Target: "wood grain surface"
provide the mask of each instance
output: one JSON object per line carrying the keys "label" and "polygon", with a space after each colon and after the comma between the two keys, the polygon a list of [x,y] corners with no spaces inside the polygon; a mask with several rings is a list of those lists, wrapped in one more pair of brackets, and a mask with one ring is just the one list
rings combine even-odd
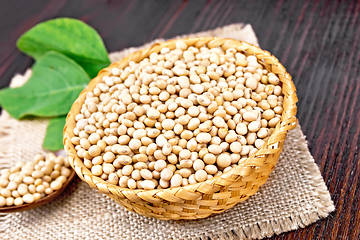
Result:
{"label": "wood grain surface", "polygon": [[16,73],[25,71],[33,63],[31,59],[18,51],[15,44],[18,37],[39,22],[56,17],[70,17],[79,18],[97,29],[104,40],[109,52],[132,46],[137,46],[159,37],[170,38],[177,35],[201,31],[239,22],[250,23],[258,36],[261,47],[273,53],[288,70],[292,76],[298,91],[298,117],[303,130],[309,142],[310,150],[319,166],[336,206],[336,211],[327,218],[319,221],[306,228],[276,236],[270,239],[360,239],[360,162],[359,158],[360,106],[360,1],[293,0],[265,1],[222,1],[202,0],[166,1],[134,0],[130,1],[72,0],[25,0],[9,1],[1,0],[0,9],[0,88],[7,86],[12,76]]}

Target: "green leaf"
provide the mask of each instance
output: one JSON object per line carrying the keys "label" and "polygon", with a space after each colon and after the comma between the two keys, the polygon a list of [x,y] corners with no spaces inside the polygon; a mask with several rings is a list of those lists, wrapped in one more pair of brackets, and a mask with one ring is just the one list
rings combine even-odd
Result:
{"label": "green leaf", "polygon": [[61,116],[59,117],[50,119],[43,144],[43,148],[52,151],[57,151],[63,149],[64,149],[63,142],[63,131],[65,124],[66,120],[66,116]]}
{"label": "green leaf", "polygon": [[59,18],[43,22],[38,24],[25,33],[18,39],[17,46],[20,50],[38,60],[45,52],[52,50],[60,52],[71,58],[84,68],[91,78],[95,77],[100,70],[110,64],[107,51],[101,38],[94,28],[79,20],[68,18]]}
{"label": "green leaf", "polygon": [[90,78],[83,69],[75,62],[64,55],[57,52],[52,51],[47,53],[36,62],[33,67],[33,72],[31,77],[22,87],[16,88],[8,88],[0,91],[0,103],[5,110],[13,117],[19,119],[28,116],[51,117],[63,115],[67,114],[78,95],[86,86],[90,80]]}

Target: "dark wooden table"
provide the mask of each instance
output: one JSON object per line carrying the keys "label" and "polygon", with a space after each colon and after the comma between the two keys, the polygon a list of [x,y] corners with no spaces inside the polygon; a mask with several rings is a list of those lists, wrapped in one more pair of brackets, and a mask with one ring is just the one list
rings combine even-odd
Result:
{"label": "dark wooden table", "polygon": [[319,221],[304,229],[282,234],[271,239],[360,239],[360,163],[359,159],[360,129],[360,1],[330,1],[312,0],[302,1],[298,0],[286,1],[213,1],[209,0],[191,1],[155,1],[135,0],[131,1],[71,0],[26,0],[8,1],[2,0],[0,6],[0,87],[6,87],[14,73],[23,72],[33,63],[31,59],[18,51],[15,45],[17,38],[23,33],[38,23],[56,17],[72,17],[81,19],[96,28],[104,40],[109,52],[132,46],[137,46],[159,37],[170,38],[177,35],[211,29],[233,23],[241,22],[250,23],[258,36],[261,47],[276,55],[293,77],[298,93],[298,118],[309,142],[310,150],[319,166],[336,206],[336,211],[327,218]]}

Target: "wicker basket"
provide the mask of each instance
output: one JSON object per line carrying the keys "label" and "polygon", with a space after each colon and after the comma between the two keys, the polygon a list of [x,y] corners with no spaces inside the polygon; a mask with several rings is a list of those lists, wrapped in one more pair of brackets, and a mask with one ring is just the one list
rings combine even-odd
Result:
{"label": "wicker basket", "polygon": [[134,53],[100,71],[97,77],[92,80],[74,103],[67,117],[64,133],[64,145],[71,165],[75,170],[78,176],[91,187],[104,193],[127,209],[145,216],[166,220],[191,219],[204,218],[214,213],[220,213],[247,199],[251,195],[255,194],[259,187],[264,184],[273,170],[282,150],[287,131],[294,128],[297,122],[295,115],[297,109],[296,105],[297,99],[296,90],[290,76],[276,58],[268,52],[248,43],[230,39],[203,37],[183,39],[190,46],[200,47],[206,45],[210,48],[221,46],[225,51],[229,48],[234,48],[247,54],[255,55],[267,70],[277,75],[282,83],[282,89],[284,96],[282,117],[268,141],[254,154],[234,168],[227,172],[203,182],[175,188],[148,190],[131,190],[111,184],[98,177],[94,176],[83,164],[70,140],[74,135],[73,130],[76,124],[75,116],[79,113],[87,92],[92,91],[104,76],[110,75],[111,69],[115,67],[123,69],[132,61],[138,62],[154,52],[159,53],[164,46],[174,50],[176,40],[170,40],[166,42],[155,44],[151,47]]}

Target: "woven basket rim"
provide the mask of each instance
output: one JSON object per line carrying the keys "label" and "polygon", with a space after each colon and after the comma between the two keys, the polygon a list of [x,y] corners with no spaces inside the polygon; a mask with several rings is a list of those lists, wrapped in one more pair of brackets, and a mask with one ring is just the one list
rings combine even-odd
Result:
{"label": "woven basket rim", "polygon": [[[119,61],[113,63],[100,71],[96,77],[92,79],[73,104],[67,116],[64,131],[64,147],[69,156],[69,160],[70,164],[80,178],[92,187],[106,194],[110,194],[114,192],[121,195],[127,195],[127,192],[137,193],[146,192],[152,195],[161,192],[170,192],[174,194],[184,189],[190,192],[194,192],[204,185],[216,186],[217,181],[221,180],[222,184],[218,186],[219,189],[236,181],[240,177],[233,174],[239,169],[245,167],[253,169],[257,167],[256,162],[256,158],[268,153],[269,145],[273,145],[271,149],[277,149],[281,147],[278,143],[284,141],[287,130],[295,128],[297,121],[295,116],[297,110],[296,103],[297,101],[296,90],[290,75],[276,57],[267,51],[247,42],[229,38],[209,37],[189,37],[180,39],[188,43],[196,43],[196,45],[216,45],[219,39],[224,43],[219,46],[225,48],[233,47],[238,50],[248,52],[249,49],[258,51],[255,54],[258,61],[263,61],[268,71],[270,67],[265,64],[267,59],[275,60],[276,64],[271,64],[271,71],[278,76],[282,85],[282,90],[284,97],[283,103],[288,103],[282,106],[284,108],[281,119],[276,126],[274,131],[262,147],[251,156],[247,158],[237,166],[227,172],[202,182],[191,184],[185,186],[151,190],[123,188],[117,185],[112,184],[98,177],[94,176],[88,168],[84,166],[83,161],[76,154],[72,154],[71,151],[76,151],[70,139],[74,136],[73,132],[73,128],[68,127],[70,123],[75,121],[75,116],[79,113],[74,110],[81,107],[84,101],[80,99],[85,97],[86,93],[93,90],[98,83],[100,83],[103,77],[111,75],[111,69],[115,67],[123,69],[127,66],[129,62],[141,56],[144,58],[148,56],[153,52],[159,52],[162,48],[172,46],[178,39],[172,39],[162,42],[154,43],[151,47],[136,51],[128,55]],[[282,140],[275,139],[272,141],[271,137],[280,131],[284,132],[284,136]],[[291,110],[290,114],[286,114],[286,110]],[[285,109],[288,105],[290,109]],[[281,71],[281,74],[275,73]],[[247,55],[254,55],[250,53]]]}

